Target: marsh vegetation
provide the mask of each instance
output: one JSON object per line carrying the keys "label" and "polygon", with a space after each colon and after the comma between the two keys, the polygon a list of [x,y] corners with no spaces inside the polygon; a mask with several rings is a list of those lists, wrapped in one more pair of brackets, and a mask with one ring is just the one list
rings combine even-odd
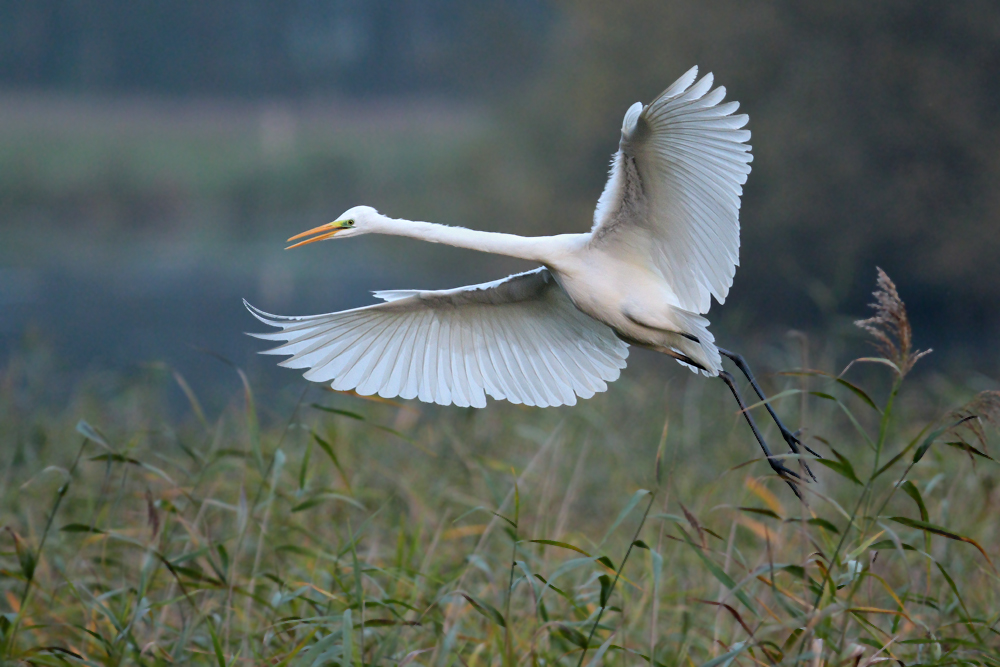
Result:
{"label": "marsh vegetation", "polygon": [[[819,354],[815,369],[803,367],[799,340],[785,351],[785,370],[766,377],[778,410],[803,427],[802,438],[824,458],[809,462],[819,481],[803,485],[804,504],[767,468],[723,386],[681,371],[664,377],[640,371],[576,408],[540,410],[497,403],[482,411],[400,404],[302,386],[302,393],[262,406],[242,370],[243,390],[223,409],[210,414],[182,377],[161,366],[132,379],[81,384],[59,411],[33,404],[50,371],[42,356],[28,352],[13,358],[2,374],[2,436],[7,444],[2,491],[2,649],[6,660],[20,664],[527,665],[625,664],[690,665],[858,665],[888,659],[900,664],[998,664],[997,475],[987,431],[1000,410],[1000,395],[936,375],[908,375],[917,358],[902,303],[883,276],[875,316],[865,322],[882,349],[846,368],[838,345],[803,342]],[[164,405],[171,391],[185,395],[188,408],[177,418]]]}

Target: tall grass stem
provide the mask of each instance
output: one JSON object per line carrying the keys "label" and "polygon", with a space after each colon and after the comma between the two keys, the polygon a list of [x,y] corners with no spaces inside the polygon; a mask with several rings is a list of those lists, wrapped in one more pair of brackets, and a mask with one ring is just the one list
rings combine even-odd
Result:
{"label": "tall grass stem", "polygon": [[[616,575],[609,589],[605,605],[609,602],[626,563],[633,549],[645,522],[656,496],[655,489],[651,494],[649,502],[621,563],[616,571]],[[577,667],[582,667],[584,659],[605,610],[607,606],[602,606],[600,609],[583,648]]]}

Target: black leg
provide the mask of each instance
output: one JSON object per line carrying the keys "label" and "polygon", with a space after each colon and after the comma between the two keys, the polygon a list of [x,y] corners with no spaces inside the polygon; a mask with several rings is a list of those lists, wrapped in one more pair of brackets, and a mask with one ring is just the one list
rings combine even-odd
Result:
{"label": "black leg", "polygon": [[[744,358],[740,355],[718,347],[720,354],[732,360],[737,367],[746,377],[757,395],[764,404],[766,409],[779,429],[783,438],[795,454],[800,452],[799,445],[818,458],[820,456],[810,448],[802,443],[795,434],[786,427],[777,415],[757,382]],[[815,481],[815,477],[804,460],[800,461],[811,478]]]}
{"label": "black leg", "polygon": [[721,371],[718,376],[728,385],[753,433],[773,470],[788,483],[798,498],[803,499],[794,479],[801,479],[799,475],[789,469],[779,460],[774,458],[772,453],[759,431],[739,392],[732,375],[725,371]]}
{"label": "black leg", "polygon": [[[734,396],[745,418],[764,453],[772,469],[789,484],[796,496],[801,500],[802,496],[794,480],[801,480],[800,476],[786,467],[779,459],[775,459],[759,430],[753,418],[743,401],[732,375],[725,371],[720,371],[718,376],[726,382]],[[704,366],[682,353],[670,348],[648,345],[625,338],[618,334],[622,339],[632,344],[641,345],[668,355],[697,369],[706,370]],[[755,381],[750,374],[749,369],[741,356],[737,364],[747,376],[761,400],[766,400]],[[771,415],[782,430],[783,436],[786,431],[794,440],[796,444],[789,442],[794,452],[798,453],[797,445],[801,444],[794,435],[787,431],[768,404],[766,404]],[[719,349],[720,353],[731,358],[738,355]],[[686,337],[697,342],[696,338],[686,334],[681,334]],[[811,477],[815,478],[803,461],[804,466]]]}

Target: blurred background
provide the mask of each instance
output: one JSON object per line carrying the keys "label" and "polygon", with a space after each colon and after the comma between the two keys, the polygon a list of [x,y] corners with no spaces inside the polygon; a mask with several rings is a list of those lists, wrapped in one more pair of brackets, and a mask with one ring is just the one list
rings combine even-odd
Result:
{"label": "blurred background", "polygon": [[235,382],[233,371],[204,353],[209,350],[283,387],[301,383],[296,372],[278,370],[242,332],[261,329],[240,304],[243,297],[271,313],[304,314],[370,304],[369,289],[450,287],[490,280],[527,267],[513,261],[398,239],[369,238],[284,252],[284,239],[364,202],[391,216],[529,234],[587,230],[618,138],[622,114],[636,100],[648,101],[695,63],[710,72],[749,115],[755,159],[743,201],[741,266],[727,304],[711,311],[716,337],[728,347],[759,352],[787,345],[790,330],[862,343],[849,322],[864,315],[878,264],[894,278],[915,322],[917,346],[937,349],[920,369],[996,375],[1000,361],[1000,4],[989,0],[940,3],[698,0],[629,2],[306,0],[160,0],[0,0],[0,366],[16,354],[44,354],[63,377],[106,372],[126,373],[160,361],[180,371],[204,396]]}

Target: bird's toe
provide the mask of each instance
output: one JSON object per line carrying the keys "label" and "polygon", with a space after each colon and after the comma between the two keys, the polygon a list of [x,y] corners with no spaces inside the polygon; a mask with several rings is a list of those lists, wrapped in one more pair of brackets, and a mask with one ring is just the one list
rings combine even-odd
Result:
{"label": "bird's toe", "polygon": [[797,473],[791,470],[778,460],[772,459],[768,459],[771,467],[778,475],[786,479],[789,477],[801,480],[801,476]]}

